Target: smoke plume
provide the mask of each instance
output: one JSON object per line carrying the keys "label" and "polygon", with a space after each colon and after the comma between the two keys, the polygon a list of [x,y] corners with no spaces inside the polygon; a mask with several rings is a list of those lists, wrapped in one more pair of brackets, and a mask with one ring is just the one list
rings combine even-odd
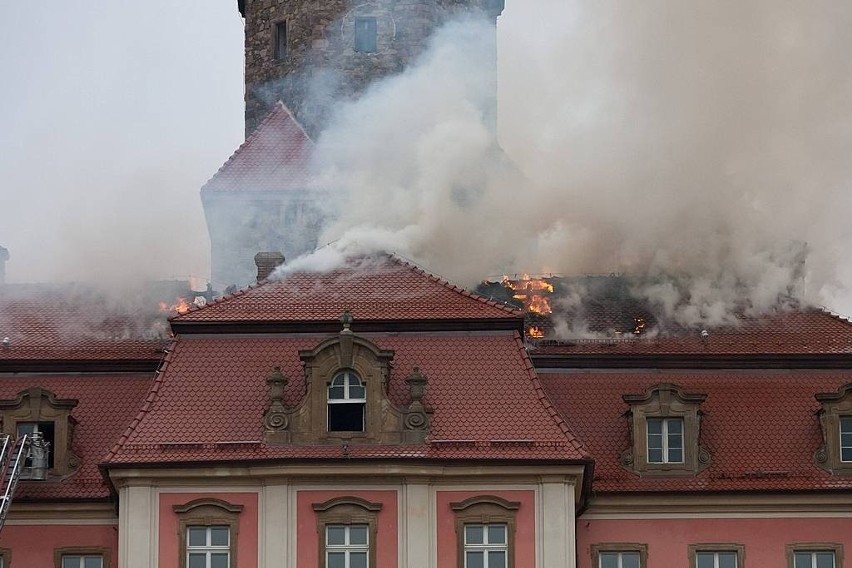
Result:
{"label": "smoke plume", "polygon": [[493,29],[485,22],[462,19],[437,32],[427,53],[404,73],[375,85],[357,101],[341,104],[335,119],[319,140],[318,184],[342,192],[333,219],[319,242],[336,242],[331,247],[396,250],[430,269],[470,287],[485,276],[526,271],[566,274],[623,273],[632,275],[633,293],[656,304],[666,315],[683,324],[726,322],[734,311],[759,312],[777,308],[791,293],[822,304],[847,294],[840,284],[851,234],[844,216],[852,202],[852,121],[851,3],[834,0],[778,3],[765,0],[724,0],[700,5],[667,0],[649,2],[542,0],[508,7],[499,21],[499,147],[490,123]]}

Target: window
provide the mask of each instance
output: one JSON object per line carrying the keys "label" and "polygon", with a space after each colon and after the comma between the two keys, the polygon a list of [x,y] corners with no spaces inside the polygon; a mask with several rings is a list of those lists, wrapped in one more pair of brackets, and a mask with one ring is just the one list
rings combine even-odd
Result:
{"label": "window", "polygon": [[89,548],[62,548],[54,550],[54,568],[108,568],[110,564],[110,552],[107,548],[94,547]]}
{"label": "window", "polygon": [[234,505],[215,498],[199,498],[182,505],[176,505],[172,508],[179,518],[179,568],[230,568],[237,565],[236,554],[236,544],[239,515],[243,509],[242,505]]}
{"label": "window", "polygon": [[591,545],[592,563],[593,568],[645,568],[647,564],[647,545],[635,543],[603,543]]}
{"label": "window", "polygon": [[622,453],[620,462],[623,468],[640,475],[696,475],[709,466],[711,459],[709,452],[700,445],[702,413],[700,407],[707,395],[686,393],[678,386],[670,383],[661,383],[648,389],[645,393],[624,395],[623,399],[631,408],[626,414],[631,443]]}
{"label": "window", "polygon": [[649,463],[683,463],[683,418],[647,418],[647,447]]}
{"label": "window", "polygon": [[456,514],[456,530],[458,541],[458,568],[512,568],[514,564],[514,541],[516,513],[520,506],[519,502],[511,502],[496,496],[486,495],[469,498],[461,502],[450,503],[451,508]]}
{"label": "window", "polygon": [[354,48],[356,52],[373,53],[377,51],[377,19],[374,17],[359,17],[355,19]]}
{"label": "window", "polygon": [[631,551],[629,552],[601,552],[599,556],[599,564],[598,568],[640,568],[640,553]]}
{"label": "window", "polygon": [[814,460],[817,466],[835,475],[852,475],[852,382],[839,388],[837,392],[825,393],[817,393],[814,398],[821,403],[821,408],[817,414],[820,429],[822,436],[822,445],[814,452]]}
{"label": "window", "polygon": [[317,516],[318,534],[323,536],[319,540],[319,568],[372,568],[376,566],[376,550],[377,516],[382,507],[382,503],[373,503],[357,497],[338,497],[322,503],[314,503],[312,506]]}
{"label": "window", "polygon": [[103,557],[99,555],[63,555],[61,561],[61,568],[104,568],[103,563]]}
{"label": "window", "polygon": [[690,564],[691,568],[743,568],[744,546],[737,544],[702,544],[698,545],[690,545],[689,550]]}
{"label": "window", "polygon": [[354,372],[344,371],[334,376],[328,388],[328,430],[332,432],[347,431],[355,431],[359,432],[364,430],[366,398],[365,388],[360,379]]}
{"label": "window", "polygon": [[31,470],[34,463],[44,463],[43,459],[46,453],[47,468],[52,469],[54,466],[53,452],[50,451],[54,444],[55,438],[55,426],[53,422],[19,422],[16,426],[16,433],[18,438],[26,434],[32,442],[29,456],[25,462],[24,467]]}
{"label": "window", "polygon": [[464,529],[464,568],[507,568],[508,540],[507,536],[508,528],[506,524],[465,524]]}
{"label": "window", "polygon": [[840,456],[842,462],[852,462],[852,416],[842,416],[839,418],[840,426],[840,439],[839,443],[840,447]]}
{"label": "window", "polygon": [[288,53],[287,36],[287,25],[286,21],[281,21],[274,24],[273,42],[274,40],[273,55],[275,60],[280,61],[286,59]]}
{"label": "window", "polygon": [[11,562],[11,549],[0,549],[0,568],[10,568]]}
{"label": "window", "polygon": [[369,568],[369,525],[327,525],[325,534],[326,546],[326,568]]}
{"label": "window", "polygon": [[187,526],[187,545],[187,568],[230,568],[230,528],[226,526]]}
{"label": "window", "polygon": [[840,544],[828,543],[800,543],[787,546],[788,568],[842,568],[842,547]]}

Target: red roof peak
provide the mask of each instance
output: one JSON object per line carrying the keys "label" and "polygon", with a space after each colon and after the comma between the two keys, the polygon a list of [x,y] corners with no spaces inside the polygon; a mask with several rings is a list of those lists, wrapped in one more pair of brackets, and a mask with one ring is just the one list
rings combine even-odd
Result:
{"label": "red roof peak", "polygon": [[172,318],[173,324],[192,322],[336,322],[344,310],[350,310],[356,321],[468,320],[521,319],[522,313],[500,303],[470,292],[427,271],[411,262],[387,253],[348,257],[341,265],[329,270],[317,271],[297,268],[279,278],[266,280]]}
{"label": "red roof peak", "polygon": [[302,126],[283,102],[279,101],[256,129],[202,188],[202,192],[281,191],[303,188],[308,180],[307,171],[314,144]]}

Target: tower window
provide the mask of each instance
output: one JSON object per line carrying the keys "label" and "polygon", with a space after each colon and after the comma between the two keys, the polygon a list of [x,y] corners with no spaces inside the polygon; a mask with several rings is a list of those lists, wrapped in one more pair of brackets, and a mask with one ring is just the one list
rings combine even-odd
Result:
{"label": "tower window", "polygon": [[356,52],[373,53],[377,51],[377,21],[375,17],[360,17],[355,19],[354,48]]}
{"label": "tower window", "polygon": [[328,388],[328,431],[333,432],[364,432],[365,419],[366,395],[365,388],[358,376],[352,371],[344,371],[335,375]]}
{"label": "tower window", "polygon": [[281,21],[276,23],[275,22],[274,36],[274,59],[278,61],[284,60],[287,56],[287,26],[286,21]]}

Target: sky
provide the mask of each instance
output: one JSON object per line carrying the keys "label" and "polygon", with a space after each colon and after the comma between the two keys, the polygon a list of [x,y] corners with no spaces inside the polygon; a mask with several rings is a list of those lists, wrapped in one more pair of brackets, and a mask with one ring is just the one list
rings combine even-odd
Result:
{"label": "sky", "polygon": [[[397,243],[401,234],[417,234],[410,248],[432,268],[467,285],[501,266],[533,272],[603,273],[649,267],[692,274],[690,293],[716,301],[725,286],[749,285],[771,299],[788,284],[799,248],[808,248],[810,298],[843,313],[852,314],[852,235],[846,218],[852,203],[850,153],[852,149],[852,44],[852,7],[844,1],[723,0],[698,6],[670,0],[627,1],[509,0],[498,24],[500,143],[530,184],[489,187],[475,212],[442,208],[425,223],[394,224],[455,196],[435,176],[445,164],[452,175],[471,175],[458,163],[434,163],[412,204],[393,194],[400,207],[381,229]],[[162,0],[99,3],[67,1],[0,3],[0,245],[9,248],[8,281],[95,280],[120,284],[130,279],[207,278],[210,252],[198,191],[243,140],[243,25],[234,1]],[[355,111],[368,111],[390,93],[413,97],[446,69],[434,58],[360,102]],[[487,163],[476,151],[479,138],[453,135],[471,144],[456,149],[468,164]],[[422,138],[398,146],[420,156],[426,139],[437,149],[435,131],[425,124]],[[458,226],[479,236],[476,251],[456,246]],[[330,240],[364,225],[355,215],[325,237]],[[463,100],[465,85],[444,79],[445,92]],[[361,203],[388,203],[380,188]],[[457,120],[451,100],[434,108]],[[381,163],[365,179],[388,179]],[[669,290],[662,286],[648,292],[664,303]],[[406,120],[388,115],[387,104],[379,108],[391,126]],[[512,259],[504,253],[513,243],[521,243]],[[459,218],[481,220],[466,228]]]}

